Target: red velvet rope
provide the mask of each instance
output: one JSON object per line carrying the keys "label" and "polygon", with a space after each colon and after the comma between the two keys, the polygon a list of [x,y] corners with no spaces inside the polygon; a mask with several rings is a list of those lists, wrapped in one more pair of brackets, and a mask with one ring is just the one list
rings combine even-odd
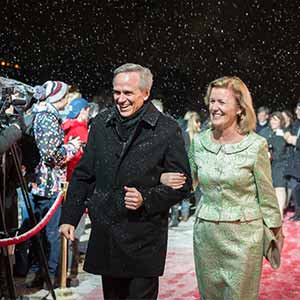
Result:
{"label": "red velvet rope", "polygon": [[29,239],[33,236],[37,234],[39,232],[45,227],[52,217],[56,211],[59,206],[61,205],[64,193],[65,192],[60,192],[52,206],[47,213],[43,218],[41,221],[28,231],[18,236],[11,238],[0,239],[0,247],[2,247],[20,243]]}

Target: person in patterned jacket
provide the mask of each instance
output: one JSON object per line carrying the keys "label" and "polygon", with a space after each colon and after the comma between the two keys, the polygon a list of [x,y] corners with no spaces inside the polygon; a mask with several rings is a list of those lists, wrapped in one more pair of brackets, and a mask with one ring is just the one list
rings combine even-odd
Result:
{"label": "person in patterned jacket", "polygon": [[[68,92],[68,84],[58,81],[47,81],[44,85],[46,92],[45,101],[39,104],[34,110],[35,116],[33,127],[34,135],[41,159],[35,170],[35,182],[32,183],[32,191],[35,208],[35,214],[38,221],[47,213],[55,201],[59,192],[62,190],[62,183],[66,181],[66,162],[72,158],[79,150],[81,146],[81,142],[79,138],[73,139],[64,144],[64,132],[61,126],[59,111],[64,109],[67,103],[66,96]],[[61,211],[59,207],[47,225],[44,232],[48,250],[47,254],[50,279],[54,283],[60,256],[60,245],[59,222]],[[26,277],[26,287],[37,287],[42,286],[44,280],[41,271],[40,265],[34,261]]]}

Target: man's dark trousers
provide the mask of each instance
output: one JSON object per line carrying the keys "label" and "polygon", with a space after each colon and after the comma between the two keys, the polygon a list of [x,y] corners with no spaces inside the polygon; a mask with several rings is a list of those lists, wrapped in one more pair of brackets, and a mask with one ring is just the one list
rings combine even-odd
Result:
{"label": "man's dark trousers", "polygon": [[158,277],[138,278],[118,278],[107,276],[102,276],[102,282],[104,298],[106,300],[156,300],[158,295]]}

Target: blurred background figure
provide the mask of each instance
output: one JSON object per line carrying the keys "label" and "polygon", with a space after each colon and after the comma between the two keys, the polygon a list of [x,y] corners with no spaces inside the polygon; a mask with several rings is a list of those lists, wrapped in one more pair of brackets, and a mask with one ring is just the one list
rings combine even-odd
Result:
{"label": "blurred background figure", "polygon": [[[67,162],[67,182],[69,182],[74,169],[79,161],[83,153],[83,149],[87,142],[88,136],[88,128],[90,107],[89,103],[86,99],[82,98],[78,98],[73,100],[69,103],[69,112],[66,119],[62,125],[65,135],[64,142],[65,144],[75,138],[79,137],[82,144],[82,148]],[[80,238],[84,231],[85,227],[86,218],[86,214],[83,214],[75,232],[75,238],[71,245],[72,251],[69,251],[69,260],[70,273],[67,279],[67,286],[78,286],[79,282],[77,277],[78,273],[79,257],[80,259],[79,242]]]}
{"label": "blurred background figure", "polygon": [[295,109],[296,118],[293,124],[292,129],[284,134],[284,138],[289,145],[291,145],[292,149],[289,153],[287,166],[285,172],[285,174],[288,180],[289,186],[290,191],[291,189],[291,196],[294,202],[295,210],[295,214],[288,220],[295,221],[300,221],[300,138],[299,140],[300,132],[300,103],[299,101]]}
{"label": "blurred background figure", "polygon": [[93,119],[98,115],[100,109],[99,104],[94,102],[90,102],[89,105],[89,125]]}
{"label": "blurred background figure", "polygon": [[[192,141],[195,135],[199,133],[201,128],[201,124],[200,117],[198,113],[194,111],[187,111],[183,119],[183,120],[179,121],[183,136],[184,139],[186,152],[188,153]],[[187,221],[190,215],[190,209],[191,203],[190,199],[184,199],[178,204],[174,205],[171,209],[171,218],[169,226],[172,227],[177,227],[180,221]],[[195,193],[195,197],[194,197],[193,201],[197,204],[198,193]]]}
{"label": "blurred background figure", "polygon": [[[292,194],[292,185],[290,181],[290,178],[286,176],[286,170],[288,163],[288,162],[293,155],[294,150],[294,146],[290,144],[287,143],[286,145],[287,151],[287,163],[284,173],[286,180],[286,195],[287,193],[286,200],[286,208],[288,208],[290,206],[291,202],[290,202]],[[293,130],[294,122],[293,114],[288,110],[283,110],[282,113],[285,123],[284,128],[284,132],[290,132]]]}
{"label": "blurred background figure", "polygon": [[108,108],[112,106],[113,106],[113,98],[111,93],[111,89],[105,89],[100,92],[92,97],[91,102],[91,103],[95,103],[98,104],[100,112],[103,109]]}
{"label": "blurred background figure", "polygon": [[[69,112],[66,119],[62,124],[63,129],[65,134],[64,141],[66,143],[79,136],[81,142],[83,146],[87,143],[88,133],[89,109],[90,110],[88,101],[83,98],[78,98],[71,101],[69,105]],[[67,163],[67,181],[69,182],[73,171],[75,167],[79,161],[83,153],[83,147],[82,149],[76,153]]]}
{"label": "blurred background figure", "polygon": [[75,99],[83,97],[79,90],[77,86],[75,85],[70,85],[68,86],[69,90],[68,94],[66,95],[66,99],[67,103],[64,109],[59,112],[60,114],[61,119],[64,120],[66,119],[68,115],[72,108],[70,107],[70,103]]}
{"label": "blurred background figure", "polygon": [[284,118],[281,112],[277,111],[272,113],[270,119],[270,126],[272,130],[272,135],[268,138],[268,142],[271,160],[272,176],[272,180],[275,190],[279,205],[281,216],[283,219],[283,213],[286,206],[286,202],[287,196],[286,191],[287,185],[285,175],[285,171],[287,164],[288,155],[288,151],[287,144],[284,138],[285,122]]}
{"label": "blurred background figure", "polygon": [[[191,112],[190,117],[187,124],[187,128],[186,133],[189,135],[184,135],[184,141],[185,139],[187,153],[189,153],[190,146],[195,136],[195,135],[199,134],[202,128],[201,124],[200,115],[196,112]],[[194,195],[193,199],[194,203],[194,208],[198,206],[197,205],[200,199],[201,195],[201,191],[200,186],[198,183],[197,178],[193,178],[193,185]],[[189,211],[184,210],[182,215],[186,216],[187,212],[189,215]],[[182,219],[185,221],[186,217]],[[190,201],[189,204],[191,204]]]}
{"label": "blurred background figure", "polygon": [[164,110],[163,103],[161,99],[155,99],[151,100],[152,104],[161,112],[165,111]]}
{"label": "blurred background figure", "polygon": [[293,114],[288,110],[283,110],[282,113],[282,115],[284,119],[284,123],[285,123],[284,125],[285,131],[290,131],[292,130],[293,122]]}
{"label": "blurred background figure", "polygon": [[258,108],[257,113],[256,133],[260,133],[260,132],[262,129],[267,127],[268,125],[270,111],[268,107],[262,106]]}
{"label": "blurred background figure", "polygon": [[187,126],[186,131],[188,139],[186,139],[186,149],[188,153],[189,149],[189,148],[192,141],[195,135],[199,133],[201,129],[201,123],[199,114],[196,112],[191,112],[189,118],[187,122]]}

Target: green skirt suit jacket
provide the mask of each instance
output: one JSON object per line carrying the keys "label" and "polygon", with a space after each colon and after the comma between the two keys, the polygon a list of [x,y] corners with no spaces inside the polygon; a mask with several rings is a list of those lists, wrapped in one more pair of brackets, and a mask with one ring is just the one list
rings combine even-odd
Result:
{"label": "green skirt suit jacket", "polygon": [[253,300],[258,299],[259,285],[261,275],[263,255],[263,221],[269,228],[281,226],[281,218],[277,199],[272,185],[270,163],[268,156],[268,148],[266,140],[255,133],[249,133],[237,144],[217,144],[211,140],[212,131],[209,129],[194,137],[189,154],[192,171],[197,173],[203,195],[196,210],[196,219],[194,227],[194,252],[196,272],[201,300]]}

